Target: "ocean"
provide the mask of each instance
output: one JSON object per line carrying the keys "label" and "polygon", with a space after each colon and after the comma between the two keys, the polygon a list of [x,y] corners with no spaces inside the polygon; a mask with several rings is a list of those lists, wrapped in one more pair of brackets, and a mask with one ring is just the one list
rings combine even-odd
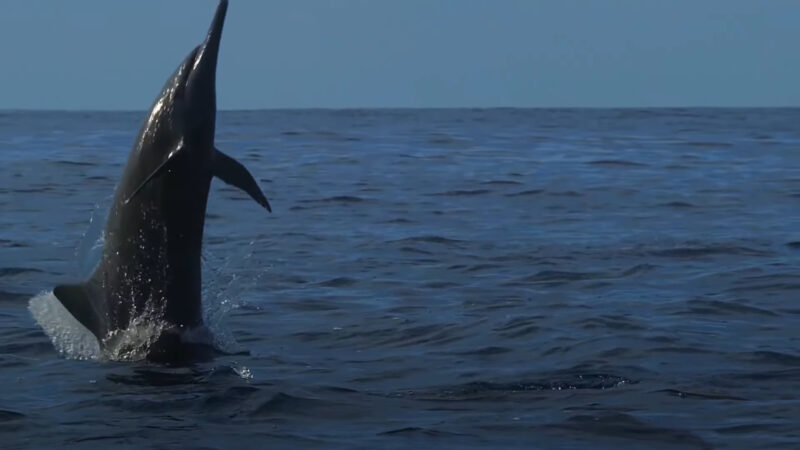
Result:
{"label": "ocean", "polygon": [[218,113],[217,147],[246,164],[270,199],[274,213],[268,214],[245,194],[216,180],[212,183],[204,238],[204,308],[206,320],[227,355],[190,365],[174,366],[105,358],[51,295],[55,284],[83,279],[96,264],[105,215],[144,112],[0,112],[0,438],[3,448],[596,448],[800,448],[800,109],[355,109],[347,110],[226,111]]}

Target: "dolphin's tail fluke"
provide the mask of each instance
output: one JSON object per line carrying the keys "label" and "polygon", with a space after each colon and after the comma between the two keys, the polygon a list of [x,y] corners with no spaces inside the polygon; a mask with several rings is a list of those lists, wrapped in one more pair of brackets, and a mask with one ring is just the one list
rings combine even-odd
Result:
{"label": "dolphin's tail fluke", "polygon": [[106,337],[107,332],[107,328],[101,303],[94,301],[97,297],[93,295],[93,290],[89,284],[81,283],[83,284],[58,285],[53,292],[56,297],[69,312],[74,317],[85,327],[90,331],[101,341]]}

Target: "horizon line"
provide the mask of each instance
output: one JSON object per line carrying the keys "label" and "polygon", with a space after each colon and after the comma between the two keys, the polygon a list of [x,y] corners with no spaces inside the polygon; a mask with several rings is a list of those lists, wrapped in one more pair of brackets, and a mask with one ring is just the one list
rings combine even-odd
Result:
{"label": "horizon line", "polygon": [[[425,106],[421,107],[415,106],[373,106],[361,107],[357,106],[335,107],[274,107],[252,108],[225,108],[217,109],[217,112],[249,112],[272,111],[341,111],[388,110],[625,110],[640,110],[644,109],[655,110],[700,109],[799,109],[800,105],[787,106],[765,105],[718,106],[710,105],[695,105],[691,106]],[[147,109],[123,109],[89,108],[84,109],[70,108],[0,108],[0,113],[31,112],[94,113],[108,112],[119,113],[136,113],[147,112]]]}

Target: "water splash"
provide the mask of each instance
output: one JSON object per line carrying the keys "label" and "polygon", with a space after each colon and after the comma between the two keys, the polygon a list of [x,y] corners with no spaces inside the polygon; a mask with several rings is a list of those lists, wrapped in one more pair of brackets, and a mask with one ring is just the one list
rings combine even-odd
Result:
{"label": "water splash", "polygon": [[[90,360],[136,361],[144,359],[153,345],[169,325],[163,321],[163,311],[158,302],[148,301],[144,311],[134,311],[130,324],[125,329],[115,330],[104,339],[102,347],[93,335],[70,314],[51,291],[41,293],[29,301],[29,310],[50,339],[57,351],[67,359]],[[220,256],[208,251],[203,253],[203,314],[205,326],[181,333],[181,341],[212,346],[226,353],[237,353],[244,350],[224,323],[226,316],[246,303],[243,299],[243,292],[253,287],[264,273],[264,270],[247,270],[246,267],[263,267],[263,264],[252,264],[254,241],[250,243],[241,250],[231,255]],[[94,230],[101,221],[97,220],[102,203],[98,203],[95,208],[87,231],[75,252],[83,276],[88,276],[100,260],[103,244],[103,234],[101,229]],[[242,374],[245,378],[252,375]]]}
{"label": "water splash", "polygon": [[245,380],[253,380],[254,376],[251,370],[247,367],[234,362],[230,367],[236,375]]}
{"label": "water splash", "polygon": [[92,273],[100,260],[105,240],[104,228],[113,199],[113,193],[95,204],[89,219],[89,224],[80,241],[76,245],[74,254],[78,263],[79,275],[83,277],[89,277]]}
{"label": "water splash", "polygon": [[[247,304],[244,293],[253,289],[266,272],[263,268],[264,264],[254,260],[253,248],[256,241],[250,241],[247,245],[235,253],[222,256],[208,250],[203,250],[203,286],[202,290],[203,300],[203,312],[204,322],[214,336],[213,345],[224,352],[235,353],[243,350],[228,328],[224,326],[224,319],[234,311]],[[246,269],[257,266],[258,270]]]}
{"label": "water splash", "polygon": [[114,361],[136,361],[145,359],[151,347],[159,338],[167,325],[163,319],[163,309],[150,299],[146,303],[145,310],[132,315],[129,325],[125,329],[114,330],[103,340],[104,356]]}
{"label": "water splash", "polygon": [[112,332],[104,341],[103,350],[95,336],[72,316],[51,291],[41,293],[30,300],[28,308],[36,321],[40,325],[59,353],[66,358],[80,360],[101,360],[134,361],[144,359],[150,347],[162,333],[165,324],[156,311],[151,309],[134,317],[127,328]]}
{"label": "water splash", "polygon": [[[153,345],[170,326],[163,318],[162,309],[154,306],[155,302],[149,302],[145,310],[134,315],[129,325],[123,329],[114,330],[104,339],[102,347],[96,337],[73,317],[51,291],[41,293],[30,300],[28,308],[36,321],[42,328],[60,354],[67,359],[84,360],[138,361],[146,359]],[[180,340],[187,344],[196,344],[215,346],[217,339],[210,329],[204,326],[181,333]]]}

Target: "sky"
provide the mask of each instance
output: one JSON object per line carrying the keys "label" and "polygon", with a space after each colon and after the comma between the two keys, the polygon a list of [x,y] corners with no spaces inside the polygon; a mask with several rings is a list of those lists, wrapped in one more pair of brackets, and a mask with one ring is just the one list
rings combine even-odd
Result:
{"label": "sky", "polygon": [[[705,106],[800,106],[800,0],[247,0],[230,0],[217,77],[218,108],[228,109],[403,107],[610,107]],[[5,0],[0,18],[0,109],[146,110],[167,78],[194,46],[202,41],[216,6],[216,0],[150,0],[128,1],[90,0]]]}

